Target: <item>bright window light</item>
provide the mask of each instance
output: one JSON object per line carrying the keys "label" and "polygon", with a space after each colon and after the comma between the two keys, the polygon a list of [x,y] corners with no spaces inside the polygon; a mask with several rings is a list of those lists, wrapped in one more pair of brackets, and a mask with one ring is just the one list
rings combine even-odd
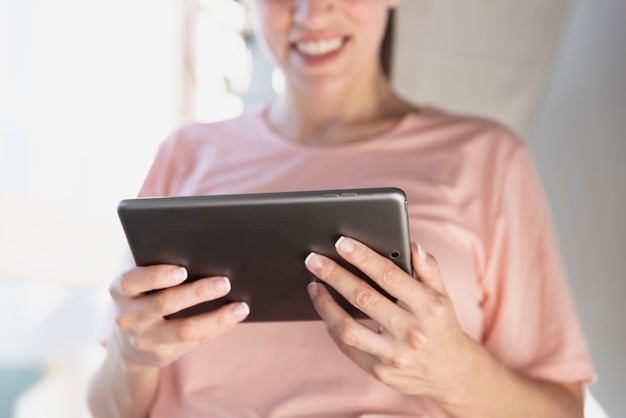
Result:
{"label": "bright window light", "polygon": [[[45,412],[49,418],[89,417],[84,404],[86,385],[98,355],[98,341],[105,336],[102,324],[106,322],[108,302],[106,287],[128,262],[125,240],[115,211],[119,200],[136,196],[160,142],[185,119],[216,121],[240,115],[248,104],[266,99],[271,92],[271,65],[260,56],[241,3],[230,0],[121,0],[99,1],[69,0],[0,0],[0,297],[0,329],[9,330],[10,340],[0,346],[0,376],[21,372],[14,367],[22,365],[42,375],[37,384],[15,401],[14,418],[34,418]],[[12,389],[4,380],[0,388],[0,416],[4,410],[2,388]]]}

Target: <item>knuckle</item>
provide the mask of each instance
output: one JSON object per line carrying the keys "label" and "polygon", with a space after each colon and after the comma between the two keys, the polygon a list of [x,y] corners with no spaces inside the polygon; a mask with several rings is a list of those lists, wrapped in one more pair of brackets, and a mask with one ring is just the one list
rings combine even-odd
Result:
{"label": "knuckle", "polygon": [[389,317],[388,318],[388,323],[389,323],[387,327],[391,330],[398,330],[402,329],[404,323],[406,319],[405,320],[405,315],[396,313],[391,313]]}
{"label": "knuckle", "polygon": [[373,253],[369,251],[367,251],[363,249],[357,249],[354,256],[356,260],[360,263],[367,264],[372,262],[373,260]]}
{"label": "knuckle", "polygon": [[327,267],[325,265],[325,268],[323,280],[331,285],[338,282],[340,274],[336,266],[334,264]]}
{"label": "knuckle", "polygon": [[386,262],[381,273],[381,278],[382,282],[391,287],[395,287],[395,286],[399,285],[402,279],[402,274],[396,265],[390,262]]}
{"label": "knuckle", "polygon": [[393,368],[400,369],[405,369],[411,366],[413,362],[411,356],[404,354],[396,354],[390,359],[390,363]]}
{"label": "knuckle", "polygon": [[339,325],[336,331],[337,338],[344,344],[350,346],[356,346],[359,340],[357,332],[354,324],[350,321],[345,320]]}
{"label": "knuckle", "polygon": [[192,283],[193,289],[193,297],[194,297],[196,301],[204,301],[211,296],[209,291],[210,287],[211,286],[207,286],[205,282],[201,281],[196,281]]}
{"label": "knuckle", "polygon": [[210,343],[210,342],[214,341],[217,336],[212,334],[206,333],[207,334],[200,335],[197,340],[200,344]]}
{"label": "knuckle", "polygon": [[335,342],[341,353],[346,356],[349,357],[352,349],[351,348],[351,347],[343,343],[337,339],[335,339]]}
{"label": "knuckle", "polygon": [[335,302],[332,296],[331,296],[327,294],[323,294],[314,300],[314,304],[317,308],[325,311],[326,310],[330,309]]}
{"label": "knuckle", "polygon": [[153,309],[157,312],[161,314],[170,313],[173,300],[169,292],[161,291],[153,295],[152,300]]}
{"label": "knuckle", "polygon": [[354,294],[354,298],[356,307],[362,309],[367,309],[373,307],[377,301],[376,294],[372,289],[364,285],[360,285],[356,290]]}
{"label": "knuckle", "polygon": [[152,353],[152,355],[154,362],[160,366],[165,366],[170,364],[173,360],[173,355],[171,351],[171,350],[164,348],[166,347],[162,347]]}
{"label": "knuckle", "polygon": [[117,277],[113,282],[109,288],[109,293],[114,297],[118,295],[126,297],[131,296],[132,292],[131,281],[128,274],[125,273]]}
{"label": "knuckle", "polygon": [[233,316],[231,312],[229,311],[224,310],[224,311],[219,313],[216,318],[216,324],[218,328],[219,329],[223,329],[232,326],[233,322]]}
{"label": "knuckle", "polygon": [[371,372],[374,377],[381,382],[387,384],[391,381],[392,374],[388,366],[382,363],[375,363],[371,368]]}
{"label": "knuckle", "polygon": [[442,295],[438,295],[431,298],[428,303],[428,311],[431,316],[437,318],[441,318],[445,316],[447,309],[447,305],[446,301]]}
{"label": "knuckle", "polygon": [[195,323],[189,320],[182,320],[175,329],[175,335],[177,340],[180,341],[187,342],[195,340],[197,336],[197,328],[195,325]]}
{"label": "knuckle", "polygon": [[426,343],[426,337],[419,327],[415,326],[411,326],[413,327],[409,327],[406,333],[406,339],[407,343],[411,348],[415,349],[419,349],[423,347]]}

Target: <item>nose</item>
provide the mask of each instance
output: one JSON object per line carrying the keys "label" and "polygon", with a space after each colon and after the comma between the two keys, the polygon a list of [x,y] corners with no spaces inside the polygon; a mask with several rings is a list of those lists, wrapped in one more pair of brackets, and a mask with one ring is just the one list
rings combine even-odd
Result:
{"label": "nose", "polygon": [[320,25],[328,17],[335,7],[335,0],[293,0],[293,17],[296,22],[312,27]]}

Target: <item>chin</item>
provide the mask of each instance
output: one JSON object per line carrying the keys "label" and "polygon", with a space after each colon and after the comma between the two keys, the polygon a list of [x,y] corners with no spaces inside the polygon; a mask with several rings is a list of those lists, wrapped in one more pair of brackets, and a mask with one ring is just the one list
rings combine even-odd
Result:
{"label": "chin", "polygon": [[320,97],[331,96],[343,93],[349,88],[351,78],[346,77],[345,71],[341,76],[332,74],[321,74],[313,76],[301,77],[296,77],[288,82],[288,89],[307,96],[316,97]]}

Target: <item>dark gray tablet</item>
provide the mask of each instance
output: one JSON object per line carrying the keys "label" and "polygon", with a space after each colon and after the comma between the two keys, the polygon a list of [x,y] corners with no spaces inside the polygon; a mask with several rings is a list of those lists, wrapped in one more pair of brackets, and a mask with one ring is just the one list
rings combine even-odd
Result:
{"label": "dark gray tablet", "polygon": [[[233,288],[228,296],[183,310],[171,317],[184,317],[212,310],[232,301],[247,301],[251,310],[247,322],[319,320],[305,288],[315,277],[305,269],[304,261],[309,252],[313,251],[330,257],[372,284],[372,282],[338,256],[334,247],[335,241],[342,235],[357,239],[391,260],[407,272],[411,272],[409,232],[405,192],[395,188],[372,189],[334,190],[260,194],[153,198],[131,199],[120,201],[118,214],[137,265],[172,264],[187,267],[190,281],[209,276],[223,275],[229,277]],[[358,318],[365,318],[364,314],[353,307],[334,291],[333,296],[349,313]]]}

